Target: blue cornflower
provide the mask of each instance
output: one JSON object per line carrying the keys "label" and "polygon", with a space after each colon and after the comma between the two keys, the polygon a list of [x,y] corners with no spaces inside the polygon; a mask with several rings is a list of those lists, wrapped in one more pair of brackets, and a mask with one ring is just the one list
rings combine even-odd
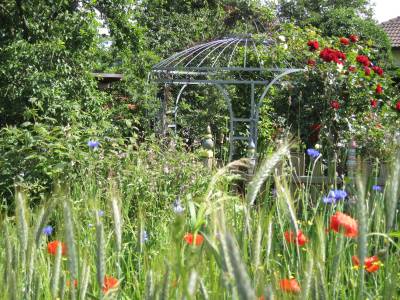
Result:
{"label": "blue cornflower", "polygon": [[98,141],[90,140],[89,140],[87,144],[88,144],[88,146],[92,149],[97,149],[99,147],[100,143]]}
{"label": "blue cornflower", "polygon": [[348,195],[346,191],[342,190],[331,190],[328,194],[328,195],[323,198],[323,202],[328,204],[336,203],[337,201],[344,200],[347,196]]}
{"label": "blue cornflower", "polygon": [[173,206],[173,211],[177,214],[181,214],[184,210],[184,209],[181,204],[179,197],[174,201],[174,202],[172,206]]}
{"label": "blue cornflower", "polygon": [[140,241],[142,244],[148,241],[148,235],[146,231],[144,229],[141,233]]}
{"label": "blue cornflower", "polygon": [[312,158],[314,159],[318,157],[319,155],[320,157],[320,152],[315,149],[310,149],[312,148],[306,150],[307,155],[308,155]]}
{"label": "blue cornflower", "polygon": [[53,231],[53,227],[49,225],[45,227],[44,227],[42,231],[42,233],[46,235],[46,236],[50,236],[51,235]]}
{"label": "blue cornflower", "polygon": [[103,210],[99,210],[98,213],[99,218],[100,217],[104,216],[104,211]]}
{"label": "blue cornflower", "polygon": [[373,191],[378,191],[378,192],[382,191],[382,186],[378,185],[373,185],[372,188]]}

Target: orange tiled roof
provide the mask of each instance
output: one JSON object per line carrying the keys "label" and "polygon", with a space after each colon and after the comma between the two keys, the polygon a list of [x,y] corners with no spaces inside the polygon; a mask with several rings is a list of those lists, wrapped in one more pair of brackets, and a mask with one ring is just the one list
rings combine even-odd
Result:
{"label": "orange tiled roof", "polygon": [[391,19],[385,22],[381,23],[381,25],[383,29],[388,35],[391,41],[392,45],[392,47],[400,47],[400,16],[393,19]]}

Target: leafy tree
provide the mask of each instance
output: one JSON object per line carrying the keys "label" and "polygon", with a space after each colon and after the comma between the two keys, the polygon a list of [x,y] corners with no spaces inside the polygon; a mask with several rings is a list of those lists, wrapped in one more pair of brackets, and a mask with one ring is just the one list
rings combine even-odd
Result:
{"label": "leafy tree", "polygon": [[116,46],[122,51],[133,53],[137,51],[140,32],[130,20],[133,2],[128,0],[114,1],[70,1],[4,0],[0,5],[0,89],[0,175],[2,179],[0,194],[5,197],[9,194],[15,180],[21,181],[32,187],[38,195],[51,186],[53,179],[64,174],[72,175],[77,169],[77,159],[83,149],[87,150],[87,140],[92,139],[100,140],[105,149],[108,144],[121,135],[112,122],[112,114],[108,106],[111,101],[110,96],[98,90],[92,74],[99,51],[99,36],[98,31],[100,16],[108,25]]}
{"label": "leafy tree", "polygon": [[77,114],[81,113],[93,121],[97,119],[103,110],[102,106],[107,99],[96,90],[95,80],[91,76],[99,42],[97,29],[99,24],[95,9],[99,8],[107,21],[111,24],[110,28],[118,47],[135,51],[137,43],[137,33],[129,22],[123,22],[129,17],[129,11],[122,9],[131,1],[100,1],[92,2],[68,1],[58,1],[51,3],[44,1],[10,1],[3,2],[0,6],[0,62],[3,68],[0,72],[2,79],[0,86],[0,126],[18,124],[25,120],[34,120],[41,116],[47,116],[63,124],[70,122],[77,121]]}

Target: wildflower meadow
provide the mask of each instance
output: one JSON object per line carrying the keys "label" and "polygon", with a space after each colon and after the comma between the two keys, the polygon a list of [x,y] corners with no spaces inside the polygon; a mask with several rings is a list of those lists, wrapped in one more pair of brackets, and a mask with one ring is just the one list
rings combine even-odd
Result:
{"label": "wildflower meadow", "polygon": [[[309,184],[297,186],[292,180],[289,165],[282,164],[280,175],[275,174],[278,163],[286,161],[288,153],[279,149],[265,158],[248,186],[246,195],[237,194],[235,186],[246,180],[238,169],[249,167],[247,160],[235,161],[212,173],[197,163],[200,173],[194,173],[189,177],[194,189],[181,194],[179,199],[173,198],[174,183],[168,180],[184,182],[177,177],[155,179],[152,173],[168,166],[168,172],[178,174],[185,165],[171,153],[158,153],[151,165],[139,162],[140,156],[132,152],[124,162],[124,178],[116,174],[105,179],[94,176],[83,177],[80,181],[65,181],[57,183],[51,196],[39,206],[29,207],[27,192],[18,188],[15,195],[15,215],[2,219],[1,272],[2,276],[1,293],[3,299],[244,299],[395,299],[399,292],[399,251],[396,198],[400,168],[399,162],[394,163],[391,175],[384,186],[374,185],[374,178],[362,173],[344,184],[338,182],[317,186]],[[283,144],[283,150],[287,150],[289,145]]]}

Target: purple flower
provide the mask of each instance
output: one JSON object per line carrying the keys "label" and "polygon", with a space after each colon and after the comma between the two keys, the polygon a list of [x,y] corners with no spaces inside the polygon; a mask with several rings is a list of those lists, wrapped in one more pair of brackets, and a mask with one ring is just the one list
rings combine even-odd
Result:
{"label": "purple flower", "polygon": [[99,210],[98,213],[99,218],[100,217],[104,216],[104,211],[103,210]]}
{"label": "purple flower", "polygon": [[314,159],[318,157],[319,155],[320,157],[320,152],[314,149],[310,149],[312,148],[306,150],[307,155],[311,156],[310,157]]}
{"label": "purple flower", "polygon": [[99,147],[100,143],[98,141],[90,140],[89,140],[87,144],[88,144],[89,148],[93,149],[97,149]]}
{"label": "purple flower", "polygon": [[184,209],[181,204],[179,197],[174,201],[174,202],[172,206],[173,206],[173,211],[177,214],[181,214],[184,210]]}
{"label": "purple flower", "polygon": [[330,204],[335,203],[341,200],[344,200],[347,196],[348,195],[346,191],[342,190],[331,190],[328,194],[327,196],[323,197],[323,202],[327,204]]}
{"label": "purple flower", "polygon": [[44,227],[42,231],[42,233],[46,235],[46,236],[50,236],[51,235],[53,231],[53,227],[49,225],[45,227]]}
{"label": "purple flower", "polygon": [[382,186],[378,185],[373,185],[372,188],[373,191],[378,191],[378,192],[382,191]]}

